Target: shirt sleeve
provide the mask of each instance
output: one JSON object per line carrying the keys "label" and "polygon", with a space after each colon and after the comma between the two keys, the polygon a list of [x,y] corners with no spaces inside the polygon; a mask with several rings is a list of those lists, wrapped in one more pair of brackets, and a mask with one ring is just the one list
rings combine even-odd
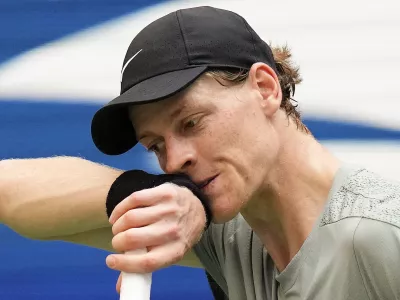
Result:
{"label": "shirt sleeve", "polygon": [[224,234],[225,228],[228,224],[215,224],[211,223],[208,229],[204,232],[202,237],[200,241],[194,246],[193,250],[208,273],[221,288],[226,295],[228,292],[227,285],[223,271],[225,262],[224,247]]}
{"label": "shirt sleeve", "polygon": [[358,266],[365,288],[370,300],[374,299],[400,299],[400,228],[384,222],[363,218],[360,222],[355,232],[353,241],[354,251]]}

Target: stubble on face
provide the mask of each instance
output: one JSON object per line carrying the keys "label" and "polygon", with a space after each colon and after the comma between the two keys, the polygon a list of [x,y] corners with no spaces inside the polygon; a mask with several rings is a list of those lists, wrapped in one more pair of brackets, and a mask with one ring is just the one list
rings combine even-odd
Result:
{"label": "stubble on face", "polygon": [[[213,212],[217,223],[225,222],[238,214],[241,209],[249,200],[262,183],[264,174],[268,168],[268,149],[272,140],[268,141],[266,137],[270,128],[258,104],[257,94],[248,90],[247,85],[230,87],[223,86],[209,76],[204,75],[187,90],[173,97],[157,102],[133,107],[130,111],[131,119],[139,137],[146,135],[141,141],[145,146],[155,139],[163,140],[167,152],[171,143],[184,140],[195,153],[196,163],[183,171],[193,178],[205,178],[215,175],[219,176],[205,190],[209,195]],[[182,132],[181,125],[182,120],[196,114],[201,116],[193,131]],[[165,163],[164,158],[159,157],[160,165],[163,170]],[[171,117],[177,109],[182,109],[181,114]],[[171,157],[172,153],[165,153],[165,157]]]}

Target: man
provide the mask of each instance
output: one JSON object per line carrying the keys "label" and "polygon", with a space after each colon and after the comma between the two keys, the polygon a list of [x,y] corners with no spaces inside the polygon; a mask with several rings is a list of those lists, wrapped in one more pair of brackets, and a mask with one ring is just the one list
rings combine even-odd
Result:
{"label": "man", "polygon": [[[149,272],[176,262],[194,266],[193,253],[230,299],[400,299],[400,257],[400,185],[363,168],[341,162],[317,142],[301,120],[291,100],[295,85],[300,82],[298,71],[290,62],[290,54],[287,49],[269,49],[242,17],[228,11],[207,7],[200,7],[174,12],[152,23],[136,36],[129,47],[122,70],[121,95],[99,110],[93,119],[92,136],[97,147],[106,154],[117,155],[126,152],[138,142],[156,154],[162,169],[169,174],[187,174],[209,199],[213,222],[202,232],[207,219],[200,201],[188,189],[169,183],[137,191],[113,207],[109,220],[112,225],[112,247],[119,252],[106,258],[109,268],[130,272]],[[35,160],[7,161],[1,165],[1,220],[21,234],[40,239],[59,239],[110,249],[111,233],[102,207],[109,192],[123,172],[76,158],[51,158]],[[145,247],[149,248],[149,253],[138,256],[124,255],[125,251]]]}

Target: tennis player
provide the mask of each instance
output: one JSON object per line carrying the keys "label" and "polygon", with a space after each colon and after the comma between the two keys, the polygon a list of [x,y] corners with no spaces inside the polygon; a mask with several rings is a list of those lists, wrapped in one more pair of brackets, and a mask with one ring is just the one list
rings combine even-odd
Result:
{"label": "tennis player", "polygon": [[231,300],[310,299],[400,299],[400,183],[385,178],[360,166],[342,162],[323,147],[302,122],[299,113],[291,100],[296,86],[301,81],[298,70],[291,62],[289,49],[283,48],[270,48],[240,15],[227,11],[210,7],[197,7],[168,14],[144,28],[133,40],[128,49],[122,69],[121,95],[99,110],[93,118],[92,135],[96,146],[107,155],[118,155],[127,151],[139,142],[156,154],[162,169],[169,174],[184,173],[194,181],[208,198],[212,214],[212,223],[204,230],[207,219],[203,203],[188,189],[169,183],[138,191],[117,204],[108,218],[104,214],[104,203],[112,185],[124,172],[77,158],[63,157],[5,161],[1,163],[0,219],[20,234],[37,239],[59,239],[122,252],[145,247],[150,250],[147,254],[133,257],[118,253],[109,255],[106,262],[111,269],[129,272],[150,272],[175,263],[195,266],[197,259]]}

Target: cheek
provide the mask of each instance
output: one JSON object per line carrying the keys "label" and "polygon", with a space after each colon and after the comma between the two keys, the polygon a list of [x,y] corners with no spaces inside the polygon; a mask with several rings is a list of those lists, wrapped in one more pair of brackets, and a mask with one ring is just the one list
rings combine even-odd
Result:
{"label": "cheek", "polygon": [[249,115],[243,115],[239,118],[240,122],[228,122],[221,126],[225,132],[215,140],[217,147],[223,149],[221,153],[222,157],[228,165],[229,171],[228,177],[235,183],[229,188],[241,198],[237,200],[248,199],[262,184],[275,161],[278,153],[279,145],[279,140],[276,132],[271,124],[262,116],[253,113]]}
{"label": "cheek", "polygon": [[243,175],[248,177],[253,175],[255,170],[263,169],[269,165],[276,155],[278,142],[275,130],[265,117],[254,111],[253,113],[243,114],[238,118],[236,118],[237,122],[229,122],[223,127],[225,134],[221,135],[218,140],[218,144],[226,150],[226,153],[230,153],[231,158],[235,164],[238,164],[238,168],[242,169]]}
{"label": "cheek", "polygon": [[263,160],[271,151],[273,139],[268,137],[271,129],[264,117],[260,116],[259,112],[253,112],[245,113],[239,110],[232,112],[225,112],[218,116],[218,121],[212,123],[207,130],[205,130],[198,142],[198,149],[201,149],[201,155],[205,158],[216,160],[228,160],[239,168],[250,168],[261,163],[260,160]]}
{"label": "cheek", "polygon": [[210,168],[223,173],[223,182],[221,188],[231,197],[221,202],[221,210],[229,201],[233,207],[241,201],[246,201],[262,182],[269,170],[276,156],[278,144],[276,133],[271,125],[259,112],[255,111],[243,112],[241,109],[234,112],[228,113],[218,116],[218,122],[211,122],[207,130],[205,130],[197,144],[202,161],[209,165]]}

